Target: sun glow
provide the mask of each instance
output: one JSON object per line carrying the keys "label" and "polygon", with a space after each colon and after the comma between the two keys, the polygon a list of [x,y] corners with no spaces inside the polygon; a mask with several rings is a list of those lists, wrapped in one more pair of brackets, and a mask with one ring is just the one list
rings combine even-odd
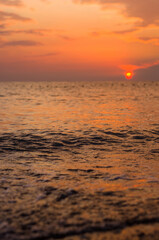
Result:
{"label": "sun glow", "polygon": [[126,72],[125,76],[126,76],[127,79],[131,79],[133,75],[132,72]]}

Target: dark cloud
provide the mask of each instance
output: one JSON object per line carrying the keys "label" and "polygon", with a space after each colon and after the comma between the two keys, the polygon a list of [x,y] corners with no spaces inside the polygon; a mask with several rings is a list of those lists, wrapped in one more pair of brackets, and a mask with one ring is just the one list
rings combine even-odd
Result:
{"label": "dark cloud", "polygon": [[69,41],[75,40],[74,39],[68,36],[64,35],[59,35],[57,36],[64,40]]}
{"label": "dark cloud", "polygon": [[38,42],[30,40],[19,40],[15,41],[11,41],[5,42],[1,42],[0,46],[1,48],[4,47],[8,47],[12,46],[10,47],[24,46],[28,47],[32,46],[36,46],[43,45],[39,42]]}
{"label": "dark cloud", "polygon": [[136,70],[135,75],[134,79],[135,78],[137,80],[146,80],[151,81],[149,80],[154,81],[159,81],[159,63],[158,65],[152,66],[145,69],[140,69]]}
{"label": "dark cloud", "polygon": [[41,1],[46,3],[50,3],[50,1],[48,0],[41,0]]}
{"label": "dark cloud", "polygon": [[6,25],[4,24],[0,24],[0,29],[5,29]]}
{"label": "dark cloud", "polygon": [[100,4],[104,8],[106,9],[110,7],[110,5],[117,4],[123,4],[125,7],[124,14],[130,17],[135,17],[140,18],[144,21],[142,23],[143,25],[147,25],[153,23],[154,23],[158,24],[159,16],[159,0],[72,0],[76,3],[96,4]]}
{"label": "dark cloud", "polygon": [[4,27],[3,30],[0,30],[0,36],[3,36],[15,34],[28,34],[35,35],[44,36],[46,32],[50,32],[50,30],[42,29],[36,29],[20,30],[4,30]]}
{"label": "dark cloud", "polygon": [[37,55],[34,57],[50,57],[55,56],[60,54],[60,52],[54,51],[56,52],[51,52],[43,54]]}
{"label": "dark cloud", "polygon": [[152,59],[151,61],[147,59],[146,59],[142,61],[141,60],[139,61],[135,61],[135,64],[131,64],[121,65],[120,68],[121,69],[125,71],[128,71],[129,68],[129,71],[137,72],[139,71],[140,73],[140,70],[145,71],[145,69],[150,69],[156,66],[159,66],[159,60],[157,59]]}
{"label": "dark cloud", "polygon": [[121,30],[117,31],[113,31],[113,33],[118,34],[125,34],[134,32],[138,29],[136,28],[131,28],[133,29]]}
{"label": "dark cloud", "polygon": [[0,4],[10,6],[14,6],[18,7],[23,6],[23,4],[21,0],[0,0]]}
{"label": "dark cloud", "polygon": [[24,17],[18,14],[8,12],[2,11],[0,11],[0,21],[4,21],[11,20],[20,21],[24,22],[31,21],[31,19],[26,17]]}
{"label": "dark cloud", "polygon": [[151,36],[153,37],[139,37],[138,39],[142,40],[146,42],[149,41],[154,41],[152,40],[159,41],[159,37],[155,37]]}
{"label": "dark cloud", "polygon": [[112,34],[124,34],[131,33],[137,31],[137,28],[134,28],[130,29],[116,31],[95,31],[91,32],[91,35],[95,37],[98,37],[103,35]]}

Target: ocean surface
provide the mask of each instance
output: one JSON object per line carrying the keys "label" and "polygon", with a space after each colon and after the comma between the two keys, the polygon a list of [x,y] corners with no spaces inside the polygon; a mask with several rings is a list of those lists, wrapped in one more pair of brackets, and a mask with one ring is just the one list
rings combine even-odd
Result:
{"label": "ocean surface", "polygon": [[122,239],[128,240],[137,239],[159,239],[159,82],[138,82],[125,80],[120,82],[20,82],[0,82],[0,239],[5,240],[65,239],[70,240],[89,239],[93,240]]}

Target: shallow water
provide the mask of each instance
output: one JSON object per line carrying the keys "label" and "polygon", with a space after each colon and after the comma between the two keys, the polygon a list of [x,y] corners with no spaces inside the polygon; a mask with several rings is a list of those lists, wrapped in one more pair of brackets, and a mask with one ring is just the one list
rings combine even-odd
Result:
{"label": "shallow water", "polygon": [[0,89],[0,226],[0,239],[42,239],[54,239],[58,238],[75,239],[158,239],[159,233],[159,157],[159,82],[128,82],[117,82],[15,82],[1,82]]}

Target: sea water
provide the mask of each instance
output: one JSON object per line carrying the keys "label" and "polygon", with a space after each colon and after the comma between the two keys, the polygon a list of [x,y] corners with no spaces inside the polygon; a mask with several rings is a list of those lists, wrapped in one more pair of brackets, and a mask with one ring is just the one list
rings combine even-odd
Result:
{"label": "sea water", "polygon": [[159,127],[159,83],[154,81],[138,82],[132,81],[125,81],[61,82],[0,82],[0,236],[2,240],[9,239],[54,239],[58,238],[73,239],[134,239],[158,239],[159,229]]}

